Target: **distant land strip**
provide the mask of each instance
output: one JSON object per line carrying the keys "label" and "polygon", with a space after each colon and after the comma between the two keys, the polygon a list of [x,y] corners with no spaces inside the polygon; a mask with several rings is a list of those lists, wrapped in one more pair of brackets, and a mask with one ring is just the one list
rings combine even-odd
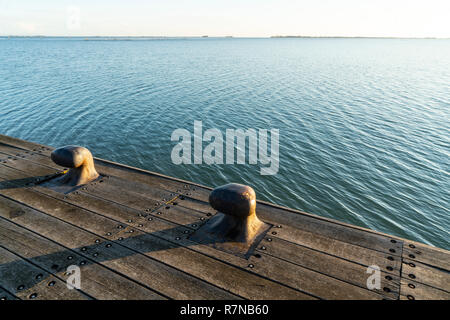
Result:
{"label": "distant land strip", "polygon": [[206,35],[198,36],[57,36],[35,35],[0,35],[0,39],[29,38],[36,38],[65,39],[70,38],[70,39],[93,40],[117,41],[130,40],[149,40],[172,39],[219,39],[226,38],[249,39],[286,39],[284,38],[293,39],[299,38],[302,39],[431,39],[448,40],[448,37],[406,37],[384,36],[317,36],[295,35],[276,35],[268,37],[257,37],[225,36],[210,36]]}

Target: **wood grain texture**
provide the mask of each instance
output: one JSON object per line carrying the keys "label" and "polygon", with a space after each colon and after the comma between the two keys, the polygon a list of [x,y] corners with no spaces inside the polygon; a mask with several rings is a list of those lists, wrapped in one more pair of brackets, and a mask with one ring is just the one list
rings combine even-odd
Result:
{"label": "wood grain texture", "polygon": [[[186,276],[194,276],[207,282],[243,297],[255,299],[267,299],[271,297],[305,299],[310,299],[310,296],[255,275],[250,274],[239,268],[235,268],[219,261],[183,248],[150,234],[145,234],[140,237],[133,229],[132,240],[127,242],[116,239],[119,246],[147,256],[153,258],[151,261],[164,263],[184,272]],[[26,203],[35,208],[59,219],[78,226],[99,236],[110,233],[109,239],[114,236],[126,238],[117,234],[129,235],[128,224],[118,222],[49,196],[43,193],[39,193],[26,188],[15,188],[13,189],[1,189],[0,193],[17,201]],[[12,169],[8,169],[8,179],[21,178],[25,175],[21,172],[14,177]],[[164,268],[160,265],[156,265],[151,269],[158,273]],[[199,298],[205,298],[203,292],[198,292]],[[41,192],[52,193],[51,189],[47,191],[42,188]],[[0,175],[5,175],[5,168]],[[182,293],[189,288],[179,291]],[[127,258],[133,254],[128,253]],[[144,243],[145,247],[139,246]]]}
{"label": "wood grain texture", "polygon": [[406,278],[402,278],[401,281],[400,300],[450,300],[450,293],[446,292],[415,281],[411,279]]}
{"label": "wood grain texture", "polygon": [[53,274],[62,279],[67,280],[68,275],[66,271],[68,266],[75,265],[80,268],[81,282],[81,291],[96,299],[109,300],[137,299],[142,300],[161,300],[166,298],[132,281],[121,275],[98,264],[87,256],[81,256],[75,251],[71,250],[19,226],[5,219],[0,217],[0,242],[3,247],[26,258],[34,264],[48,272]]}
{"label": "wood grain texture", "polygon": [[66,285],[66,282],[59,278],[32,264],[16,254],[11,252],[0,245],[0,275],[0,286],[20,299],[31,299],[54,300],[62,299],[73,300],[88,300],[92,298],[75,289],[69,290]]}
{"label": "wood grain texture", "polygon": [[[448,251],[310,214],[260,201],[257,205],[257,216],[273,226],[248,260],[189,240],[189,236],[216,213],[209,205],[208,198],[211,188],[101,159],[95,159],[96,168],[103,178],[66,195],[48,189],[42,181],[60,173],[63,168],[54,164],[49,157],[51,147],[0,135],[0,218],[0,247],[25,266],[35,259],[28,255],[30,250],[41,250],[39,257],[60,252],[76,252],[76,259],[90,259],[86,266],[93,275],[100,272],[105,278],[101,283],[111,285],[117,295],[110,298],[120,298],[119,281],[138,286],[143,292],[151,291],[155,296],[181,299],[204,298],[293,299],[448,299],[450,256]],[[381,289],[371,291],[365,286],[367,266],[378,265],[381,271]],[[18,298],[27,298],[26,294],[9,290],[14,286],[6,283],[5,292]],[[89,293],[102,299],[101,285],[97,284]],[[48,272],[48,266],[38,260],[30,266]],[[63,275],[54,272],[57,279],[63,280]],[[161,271],[163,280],[155,280]],[[40,297],[46,297],[50,294],[43,292]],[[15,237],[5,236],[10,231]],[[84,298],[92,298],[87,292]]]}
{"label": "wood grain texture", "polygon": [[1,287],[0,288],[0,301],[11,300],[19,300],[19,298],[18,298],[9,292],[5,289]]}
{"label": "wood grain texture", "polygon": [[[256,261],[252,261],[248,262],[244,261],[234,262],[235,258],[230,255],[223,255],[211,254],[214,256],[227,262],[232,263],[239,267],[248,267],[249,263],[255,266],[250,271],[269,278],[273,279],[286,285],[320,298],[329,299],[336,299],[337,295],[344,299],[382,299],[378,292],[368,291],[363,283],[357,286],[325,274],[296,265],[275,257],[266,256],[263,252],[263,258]],[[116,188],[124,188],[122,194],[126,199],[129,194],[126,190],[131,189],[126,185],[127,181],[123,180],[121,184],[116,183]],[[121,189],[108,189],[108,192],[102,193],[102,196],[108,195],[113,198]],[[134,249],[138,245],[143,242],[144,236],[136,230],[133,237],[139,237],[139,243],[133,243]],[[205,246],[197,246],[196,251],[208,253]],[[107,178],[104,183],[99,183],[97,188],[102,188],[110,183]],[[28,171],[33,167],[29,164],[25,166],[18,166],[22,168],[26,167]],[[38,166],[34,166],[37,174],[42,172]],[[135,201],[136,205],[145,202],[145,198],[140,201]],[[15,164],[22,164],[24,160],[17,160]],[[343,278],[350,277],[350,272],[346,275],[342,273]],[[87,203],[77,201],[78,204],[82,203],[85,208]],[[366,276],[365,271],[361,268],[361,273]],[[81,192],[86,192],[91,188],[87,186],[86,190]],[[335,263],[341,262],[339,259],[335,259]],[[104,215],[109,215],[109,212],[103,212]],[[291,277],[294,273],[297,277]],[[298,282],[297,279],[303,279]],[[76,196],[80,196],[80,192]],[[177,255],[181,255],[180,251]]]}
{"label": "wood grain texture", "polygon": [[[74,225],[40,212],[4,197],[0,197],[0,213],[2,217],[14,216],[13,221],[18,224],[46,237],[77,252],[80,257],[74,255],[70,263],[79,262],[88,259],[126,276],[143,285],[168,297],[176,299],[236,299],[237,297],[184,273],[148,258],[121,245],[116,245],[103,235],[93,234]],[[57,270],[64,270],[65,265],[57,265]],[[14,213],[18,211],[22,212],[20,216]]]}

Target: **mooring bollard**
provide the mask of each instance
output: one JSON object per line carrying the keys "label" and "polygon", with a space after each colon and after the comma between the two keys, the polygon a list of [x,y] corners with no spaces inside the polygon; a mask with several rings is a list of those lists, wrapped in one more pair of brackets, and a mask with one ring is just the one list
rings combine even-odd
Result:
{"label": "mooring bollard", "polygon": [[256,214],[256,196],[253,188],[240,184],[233,183],[215,188],[211,193],[209,197],[210,206],[219,212],[192,235],[191,239],[198,242],[212,244],[219,249],[237,254],[246,256],[251,253],[252,249],[261,239],[270,226],[259,219]]}
{"label": "mooring bollard", "polygon": [[69,186],[79,186],[90,182],[100,177],[95,168],[92,154],[87,148],[79,146],[66,146],[54,150],[51,154],[51,159],[57,164],[61,166],[70,168],[70,170],[54,181]]}

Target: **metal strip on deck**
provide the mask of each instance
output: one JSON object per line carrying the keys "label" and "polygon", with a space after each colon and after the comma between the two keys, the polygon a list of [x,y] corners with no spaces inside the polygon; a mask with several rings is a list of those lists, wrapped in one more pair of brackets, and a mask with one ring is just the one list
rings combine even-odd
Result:
{"label": "metal strip on deck", "polygon": [[[189,236],[217,212],[208,204],[209,188],[192,183],[95,158],[95,167],[102,177],[67,194],[61,193],[46,187],[46,180],[60,173],[63,169],[52,162],[49,156],[52,148],[6,136],[0,135],[0,249],[2,277],[0,281],[0,294],[8,298],[29,299],[34,289],[40,299],[69,299],[76,293],[87,299],[339,299],[448,299],[450,288],[450,255],[448,251],[309,214],[259,201],[257,207],[257,215],[272,226],[254,252],[248,259],[190,240]],[[86,285],[79,290],[64,289],[67,276],[64,271],[71,263],[80,266]],[[367,268],[374,265],[381,267],[381,288],[371,290],[367,288]],[[58,281],[59,291],[46,292],[45,284],[52,277]],[[15,264],[30,270],[25,278],[14,273]],[[38,272],[42,275],[38,281],[31,279]]]}

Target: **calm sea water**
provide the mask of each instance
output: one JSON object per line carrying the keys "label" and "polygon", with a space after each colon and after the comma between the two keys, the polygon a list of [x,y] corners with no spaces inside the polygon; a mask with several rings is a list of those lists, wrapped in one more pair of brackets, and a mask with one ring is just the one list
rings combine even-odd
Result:
{"label": "calm sea water", "polygon": [[[210,38],[127,41],[86,41],[79,39],[0,39],[0,133],[57,147],[70,144],[87,146],[96,156],[212,186],[233,182],[245,183],[254,187],[259,198],[327,217],[449,249],[450,215],[450,40],[338,39],[214,39]],[[217,128],[224,132],[229,128],[280,129],[280,169],[276,176],[260,176],[258,165],[176,165],[171,162],[171,151],[175,143],[170,140],[173,129],[184,128],[193,133],[193,120],[202,120],[204,129]]]}

